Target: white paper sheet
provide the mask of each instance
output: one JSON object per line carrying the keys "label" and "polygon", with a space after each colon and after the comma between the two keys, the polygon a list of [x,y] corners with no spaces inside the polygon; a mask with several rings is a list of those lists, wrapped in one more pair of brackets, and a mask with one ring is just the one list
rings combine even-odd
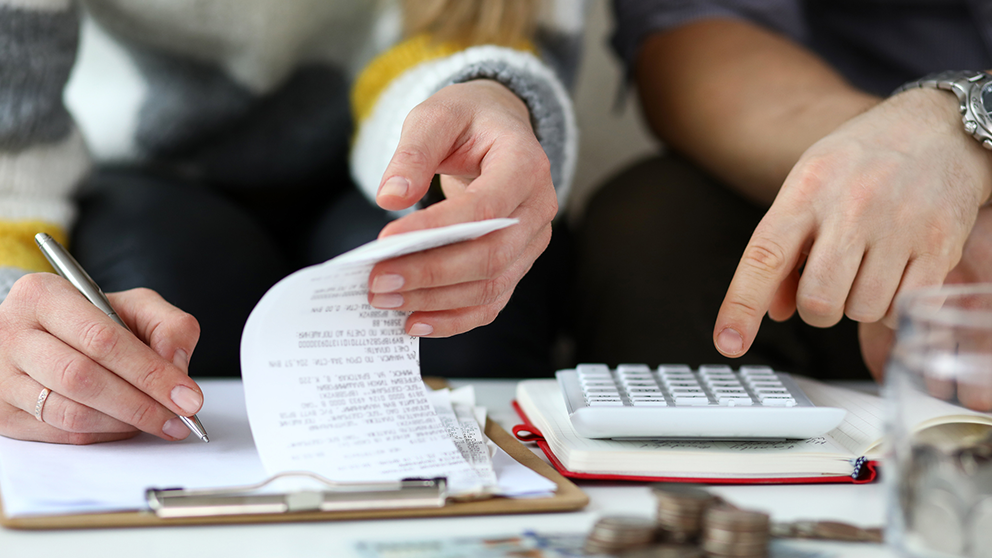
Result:
{"label": "white paper sheet", "polygon": [[[236,380],[207,380],[199,382],[205,396],[205,406],[198,415],[209,428],[211,443],[205,444],[191,436],[182,442],[167,442],[146,433],[130,440],[86,446],[72,446],[19,441],[0,437],[0,484],[5,514],[10,517],[138,510],[147,508],[143,493],[148,487],[218,488],[254,484],[268,477],[257,454],[249,428],[241,381]],[[494,456],[493,465],[499,480],[498,494],[512,497],[549,496],[555,484],[521,465],[499,449]]]}
{"label": "white paper sheet", "polygon": [[212,442],[205,444],[192,435],[182,442],[168,442],[146,433],[129,440],[85,446],[72,446],[21,441],[0,437],[0,485],[5,513],[10,517],[146,509],[144,491],[150,487],[214,488],[258,483],[267,477],[254,446],[248,425],[241,382],[237,380],[201,381],[205,404],[198,416],[208,429]]}
{"label": "white paper sheet", "polygon": [[452,492],[474,491],[486,483],[459,452],[429,402],[419,371],[419,340],[404,334],[405,312],[374,309],[367,302],[367,282],[373,264],[381,260],[450,243],[471,239],[513,224],[515,220],[501,219],[433,229],[387,238],[289,276],[269,290],[249,316],[242,339],[242,373],[251,428],[264,467],[271,474],[282,471],[307,470],[337,481],[390,480],[413,476],[447,476]]}

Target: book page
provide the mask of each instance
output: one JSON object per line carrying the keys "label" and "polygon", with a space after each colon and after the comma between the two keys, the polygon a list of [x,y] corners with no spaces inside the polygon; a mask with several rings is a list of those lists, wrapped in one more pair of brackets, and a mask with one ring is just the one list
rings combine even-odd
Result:
{"label": "book page", "polygon": [[809,378],[793,375],[792,377],[814,405],[825,407],[832,407],[846,409],[847,413],[842,423],[828,434],[856,456],[862,456],[880,443],[884,434],[885,416],[884,400],[880,397],[859,391],[826,384]]}
{"label": "book page", "polygon": [[[815,405],[844,408],[848,413],[841,425],[829,434],[855,454],[876,457],[880,455],[884,434],[886,411],[884,398],[858,391],[830,385],[806,378],[792,376]],[[921,396],[913,404],[913,414],[918,421],[914,428],[915,433],[929,428],[935,430],[927,434],[932,443],[939,443],[941,438],[954,438],[964,432],[975,433],[980,431],[962,425],[979,425],[992,426],[992,414],[973,411],[934,397]],[[962,427],[937,429],[933,427],[959,423]]]}
{"label": "book page", "polygon": [[250,314],[242,338],[242,372],[250,424],[263,465],[270,474],[286,471],[306,470],[336,481],[396,480],[407,477],[447,476],[453,492],[478,490],[487,483],[466,460],[450,438],[429,400],[420,375],[418,339],[404,333],[405,312],[374,309],[367,303],[369,274],[375,262],[428,248],[474,238],[513,224],[516,220],[502,219],[440,228],[399,235],[372,243],[329,261],[294,273],[270,289]]}

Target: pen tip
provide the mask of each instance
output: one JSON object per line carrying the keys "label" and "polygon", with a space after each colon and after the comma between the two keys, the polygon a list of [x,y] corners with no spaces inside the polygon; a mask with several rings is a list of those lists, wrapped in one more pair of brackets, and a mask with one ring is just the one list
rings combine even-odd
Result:
{"label": "pen tip", "polygon": [[206,435],[202,437],[203,442],[208,443],[209,443],[209,439]]}

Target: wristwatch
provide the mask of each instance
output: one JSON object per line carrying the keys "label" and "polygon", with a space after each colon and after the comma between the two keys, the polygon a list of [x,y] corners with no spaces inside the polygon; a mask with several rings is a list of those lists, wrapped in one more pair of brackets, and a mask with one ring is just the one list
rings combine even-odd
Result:
{"label": "wristwatch", "polygon": [[992,76],[983,71],[947,71],[928,75],[918,80],[905,84],[897,89],[893,94],[894,95],[909,89],[920,88],[934,88],[951,91],[958,97],[965,131],[974,137],[987,149],[992,150],[992,90]]}

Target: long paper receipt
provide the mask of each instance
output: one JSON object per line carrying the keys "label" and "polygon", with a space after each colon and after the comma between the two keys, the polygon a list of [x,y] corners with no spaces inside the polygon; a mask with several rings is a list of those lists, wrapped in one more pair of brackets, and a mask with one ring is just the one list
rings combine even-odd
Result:
{"label": "long paper receipt", "polygon": [[269,289],[247,319],[241,342],[242,373],[250,427],[263,465],[268,474],[290,471],[310,471],[336,481],[395,480],[410,477],[446,476],[452,493],[483,492],[493,479],[468,461],[449,436],[448,429],[433,409],[420,375],[418,339],[405,334],[406,312],[373,308],[368,303],[368,280],[373,265],[379,261],[448,244],[473,239],[516,223],[514,219],[494,219],[392,236],[371,243],[326,262],[296,272]]}

